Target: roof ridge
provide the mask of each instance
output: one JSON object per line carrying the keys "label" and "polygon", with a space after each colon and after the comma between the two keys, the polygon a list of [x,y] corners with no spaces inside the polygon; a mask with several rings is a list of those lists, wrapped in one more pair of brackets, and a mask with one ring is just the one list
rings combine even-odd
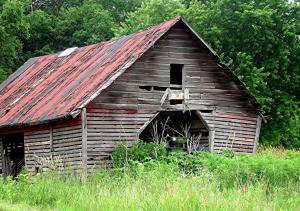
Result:
{"label": "roof ridge", "polygon": [[[166,24],[168,22],[174,21],[178,21],[184,19],[182,16],[178,16],[176,17],[171,19],[164,22],[158,23],[150,26],[144,29],[141,29],[137,31],[127,35],[123,35],[119,37],[114,37],[109,40],[95,43],[78,47],[77,48],[74,52],[81,49],[95,45],[99,45],[106,44],[112,42],[114,42],[118,40],[123,38],[128,37],[128,38],[135,35],[136,34],[141,32],[145,32],[152,29],[152,28],[157,27],[161,25]],[[42,55],[38,57],[44,56],[53,55],[59,54],[67,49],[72,48],[77,46],[72,46],[65,48],[66,49],[54,53]]]}

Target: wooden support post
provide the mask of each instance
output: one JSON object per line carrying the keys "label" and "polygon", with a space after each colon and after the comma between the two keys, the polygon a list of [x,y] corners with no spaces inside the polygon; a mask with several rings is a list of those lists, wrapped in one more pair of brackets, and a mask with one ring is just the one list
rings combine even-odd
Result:
{"label": "wooden support post", "polygon": [[262,117],[260,116],[258,116],[257,121],[256,128],[256,132],[254,142],[253,150],[253,154],[255,154],[257,149],[257,145],[259,138],[261,126]]}
{"label": "wooden support post", "polygon": [[1,139],[1,148],[2,164],[2,175],[5,180],[9,174],[10,169],[9,166],[9,159],[7,153],[7,148],[4,143],[5,138],[1,138],[0,141]]}
{"label": "wooden support post", "polygon": [[0,138],[0,149],[1,153],[0,151],[1,155],[1,159],[2,165],[1,163],[2,167],[2,176],[5,178],[6,177],[5,172],[6,168],[5,170],[5,166],[4,161],[5,161],[4,156],[4,151],[3,140],[4,139]]}
{"label": "wooden support post", "polygon": [[50,143],[50,152],[51,156],[53,151],[54,151],[53,146],[53,129],[51,124],[50,123],[49,129]]}
{"label": "wooden support post", "polygon": [[84,174],[87,174],[87,123],[86,112],[86,108],[83,108],[82,111],[81,115],[82,127],[82,161]]}
{"label": "wooden support post", "polygon": [[210,129],[209,132],[209,151],[212,152],[214,151],[214,144],[215,130],[214,129]]}

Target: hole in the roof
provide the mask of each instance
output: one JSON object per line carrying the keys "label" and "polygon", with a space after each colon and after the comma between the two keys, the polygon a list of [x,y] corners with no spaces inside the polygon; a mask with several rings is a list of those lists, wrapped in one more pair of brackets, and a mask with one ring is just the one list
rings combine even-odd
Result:
{"label": "hole in the roof", "polygon": [[66,49],[59,54],[58,57],[61,57],[68,56],[74,52],[78,47],[74,47]]}

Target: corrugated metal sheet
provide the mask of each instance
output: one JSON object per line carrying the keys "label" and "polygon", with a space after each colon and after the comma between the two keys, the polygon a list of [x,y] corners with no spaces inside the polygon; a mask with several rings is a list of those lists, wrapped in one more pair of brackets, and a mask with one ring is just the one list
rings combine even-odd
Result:
{"label": "corrugated metal sheet", "polygon": [[0,127],[16,125],[33,124],[39,123],[66,117],[77,111],[95,97],[101,90],[105,88],[119,75],[125,70],[148,49],[181,18],[176,18],[132,35],[122,37],[119,39],[92,45],[76,49],[70,56],[58,57],[59,54],[53,54],[31,59],[22,66],[4,82],[0,86]]}

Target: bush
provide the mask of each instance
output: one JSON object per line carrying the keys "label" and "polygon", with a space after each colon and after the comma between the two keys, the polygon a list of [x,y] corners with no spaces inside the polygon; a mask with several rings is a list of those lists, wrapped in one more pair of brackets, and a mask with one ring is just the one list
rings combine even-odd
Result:
{"label": "bush", "polygon": [[113,156],[113,164],[115,168],[119,168],[128,165],[128,162],[133,161],[144,162],[149,161],[153,159],[158,160],[165,156],[166,154],[165,146],[162,144],[148,143],[141,141],[139,141],[136,143],[131,147],[130,148],[123,144],[122,143],[118,144],[118,145],[113,153],[112,158]]}

